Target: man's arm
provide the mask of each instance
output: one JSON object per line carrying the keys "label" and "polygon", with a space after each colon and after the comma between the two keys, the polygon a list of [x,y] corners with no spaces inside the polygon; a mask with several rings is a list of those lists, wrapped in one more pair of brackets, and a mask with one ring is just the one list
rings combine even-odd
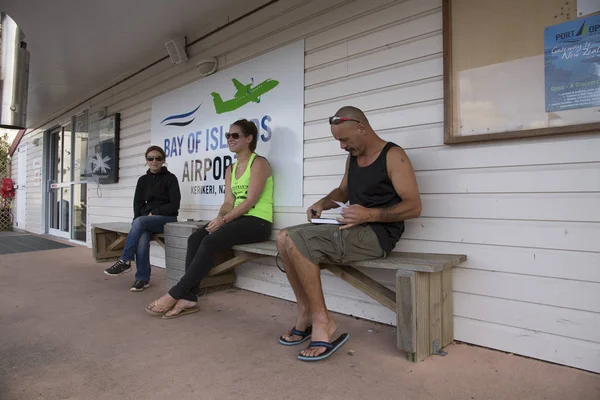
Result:
{"label": "man's arm", "polygon": [[372,222],[396,222],[419,217],[422,210],[422,206],[416,177],[411,163],[407,155],[403,149],[399,147],[395,147],[389,150],[387,160],[387,167],[389,175],[395,190],[402,199],[401,203],[386,208],[372,209]]}

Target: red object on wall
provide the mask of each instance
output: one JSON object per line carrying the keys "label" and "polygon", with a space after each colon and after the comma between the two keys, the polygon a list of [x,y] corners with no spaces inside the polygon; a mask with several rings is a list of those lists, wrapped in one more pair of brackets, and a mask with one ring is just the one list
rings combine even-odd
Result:
{"label": "red object on wall", "polygon": [[1,197],[5,199],[12,198],[16,197],[15,196],[15,192],[13,182],[14,181],[10,178],[3,178],[2,180],[2,184],[0,192]]}

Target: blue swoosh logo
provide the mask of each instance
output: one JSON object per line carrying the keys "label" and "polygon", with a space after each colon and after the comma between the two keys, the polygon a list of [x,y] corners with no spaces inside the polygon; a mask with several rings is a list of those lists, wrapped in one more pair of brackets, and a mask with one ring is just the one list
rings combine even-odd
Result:
{"label": "blue swoosh logo", "polygon": [[[161,121],[161,125],[162,124],[167,121],[177,119],[186,118],[192,115],[193,114],[200,108],[201,104],[193,110],[189,112],[182,114],[173,115],[168,117]],[[172,122],[165,125],[180,126],[186,126],[193,122],[195,118],[194,118],[189,121],[181,122]]]}

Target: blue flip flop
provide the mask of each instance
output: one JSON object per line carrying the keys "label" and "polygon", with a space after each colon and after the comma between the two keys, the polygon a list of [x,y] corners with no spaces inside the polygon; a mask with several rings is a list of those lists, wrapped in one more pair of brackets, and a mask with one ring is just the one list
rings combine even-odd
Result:
{"label": "blue flip flop", "polygon": [[350,336],[348,333],[343,333],[345,334],[340,335],[336,340],[330,343],[326,342],[318,341],[311,341],[308,347],[325,347],[326,351],[317,356],[311,357],[303,356],[302,354],[298,354],[298,359],[304,361],[319,361],[327,358],[330,356],[343,346],[348,340]]}
{"label": "blue flip flop", "polygon": [[292,328],[291,333],[294,335],[299,336],[302,338],[300,340],[294,341],[288,341],[283,338],[283,336],[280,336],[279,341],[279,343],[286,346],[290,346],[297,345],[303,343],[311,337],[312,330],[312,326],[308,326],[305,331],[300,331],[294,328]]}

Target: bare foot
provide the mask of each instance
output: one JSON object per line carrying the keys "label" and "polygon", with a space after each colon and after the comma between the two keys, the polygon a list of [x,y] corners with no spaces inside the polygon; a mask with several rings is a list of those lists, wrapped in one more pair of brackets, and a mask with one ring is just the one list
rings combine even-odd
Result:
{"label": "bare foot", "polygon": [[165,316],[169,317],[181,313],[181,311],[191,308],[196,307],[198,303],[182,299],[178,300],[174,307],[172,307],[169,311],[165,313]]}
{"label": "bare foot", "polygon": [[150,310],[156,313],[164,313],[168,311],[176,305],[177,301],[176,299],[172,298],[169,294],[165,294],[165,295],[149,304],[147,307]]}
{"label": "bare foot", "polygon": [[[313,324],[311,341],[321,341],[330,343],[332,335],[334,334],[337,328],[336,322],[330,314],[326,314],[318,317],[313,315]],[[309,357],[315,357],[321,354],[328,349],[324,347],[309,347],[299,353],[304,356]]]}
{"label": "bare foot", "polygon": [[[296,323],[294,328],[299,331],[305,331],[311,324],[311,316],[306,312],[300,312],[297,318]],[[291,330],[282,335],[283,340],[290,342],[291,341],[298,341],[302,339],[302,337],[297,335],[293,335]]]}

